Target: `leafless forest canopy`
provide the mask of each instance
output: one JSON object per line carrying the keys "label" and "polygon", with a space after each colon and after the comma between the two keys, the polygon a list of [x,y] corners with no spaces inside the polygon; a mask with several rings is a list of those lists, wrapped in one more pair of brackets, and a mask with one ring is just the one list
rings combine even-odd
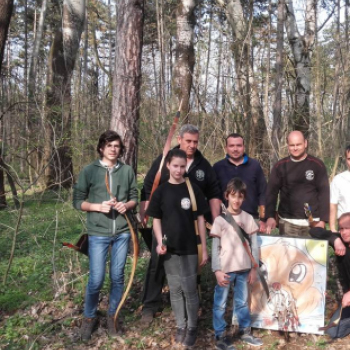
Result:
{"label": "leafless forest canopy", "polygon": [[200,127],[200,148],[212,163],[224,156],[224,137],[231,132],[238,132],[245,136],[247,153],[261,161],[267,174],[275,161],[286,154],[285,134],[294,129],[302,130],[309,137],[309,152],[324,159],[332,176],[340,170],[343,149],[350,140],[349,95],[350,89],[349,0],[282,0],[278,1],[196,0],[99,0],[4,0],[0,6],[1,83],[0,138],[2,147],[0,170],[0,196],[2,200],[8,172],[16,183],[26,189],[35,184],[46,187],[71,186],[73,178],[82,167],[96,157],[95,144],[99,134],[110,127],[121,133],[127,145],[125,160],[142,174],[147,170],[155,156],[160,153],[181,99],[181,123],[190,122]]}

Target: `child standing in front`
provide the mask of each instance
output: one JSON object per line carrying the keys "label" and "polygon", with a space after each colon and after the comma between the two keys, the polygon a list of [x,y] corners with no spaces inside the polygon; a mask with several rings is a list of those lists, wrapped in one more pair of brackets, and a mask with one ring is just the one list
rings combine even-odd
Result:
{"label": "child standing in front", "polygon": [[[170,174],[169,181],[163,184],[154,192],[148,208],[146,214],[153,218],[154,238],[157,242],[157,253],[164,258],[164,266],[170,290],[171,306],[176,318],[177,330],[175,337],[175,342],[190,347],[194,345],[197,337],[197,324],[199,304],[199,298],[197,288],[197,279],[198,259],[197,240],[194,222],[194,216],[189,191],[184,176],[187,164],[186,153],[179,149],[173,149],[167,154],[166,164]],[[192,183],[197,205],[197,217],[199,233],[203,254],[200,265],[204,265],[208,259],[206,244],[204,214],[208,208],[205,198],[200,189]]]}
{"label": "child standing in front", "polygon": [[234,350],[232,343],[232,338],[227,335],[225,331],[227,324],[224,319],[227,300],[229,293],[230,286],[233,286],[234,296],[234,313],[233,318],[237,318],[241,339],[250,345],[255,346],[261,346],[262,342],[259,338],[253,337],[251,333],[251,320],[248,305],[248,283],[251,284],[255,281],[257,272],[252,266],[251,259],[244,247],[239,233],[225,217],[225,215],[231,215],[241,229],[244,239],[251,242],[252,254],[256,261],[259,261],[259,253],[257,243],[257,236],[258,226],[251,215],[241,210],[241,206],[246,196],[246,185],[238,178],[234,178],[228,182],[225,194],[228,204],[226,212],[215,219],[210,234],[213,238],[212,255],[212,269],[215,274],[217,282],[214,295],[213,316],[213,323],[215,334],[215,341],[216,349],[225,350]]}

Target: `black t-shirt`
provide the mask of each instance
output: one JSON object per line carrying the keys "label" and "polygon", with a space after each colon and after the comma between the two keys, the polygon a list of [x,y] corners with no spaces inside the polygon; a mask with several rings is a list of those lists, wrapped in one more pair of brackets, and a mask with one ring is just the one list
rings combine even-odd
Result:
{"label": "black t-shirt", "polygon": [[[148,208],[146,214],[150,216],[161,220],[162,234],[167,236],[167,249],[169,253],[180,255],[188,255],[197,254],[197,239],[194,224],[194,217],[188,189],[186,183],[174,184],[167,182],[159,186],[153,194]],[[204,196],[198,186],[192,184],[197,204],[197,215],[203,215],[207,210],[208,206]]]}

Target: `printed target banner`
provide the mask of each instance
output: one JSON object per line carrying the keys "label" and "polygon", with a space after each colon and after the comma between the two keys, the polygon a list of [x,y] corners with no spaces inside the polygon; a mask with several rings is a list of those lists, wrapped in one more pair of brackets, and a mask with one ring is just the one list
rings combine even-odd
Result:
{"label": "printed target banner", "polygon": [[323,334],[318,328],[324,326],[326,282],[327,278],[328,254],[328,242],[322,240],[260,235],[258,239],[260,250],[260,268],[264,275],[269,287],[270,299],[268,300],[260,282],[255,282],[252,287],[250,306],[252,321],[252,327],[276,330],[306,333]]}

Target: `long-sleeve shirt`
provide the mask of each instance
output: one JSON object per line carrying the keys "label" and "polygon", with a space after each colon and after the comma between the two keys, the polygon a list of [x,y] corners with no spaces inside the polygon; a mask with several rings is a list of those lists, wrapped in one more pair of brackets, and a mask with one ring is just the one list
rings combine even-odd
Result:
{"label": "long-sleeve shirt", "polygon": [[269,178],[266,195],[266,218],[274,217],[277,203],[278,193],[280,197],[278,211],[280,217],[288,219],[306,219],[304,208],[304,202],[310,205],[313,217],[321,220],[327,222],[329,218],[330,188],[326,168],[322,161],[315,157],[308,155],[304,160],[297,162],[293,161],[290,157],[283,158],[274,165]]}
{"label": "long-sleeve shirt", "polygon": [[225,202],[223,195],[230,180],[235,177],[239,177],[247,186],[247,195],[241,207],[241,209],[251,214],[254,218],[258,218],[258,206],[265,205],[265,198],[267,183],[262,169],[259,162],[256,160],[244,155],[244,159],[242,164],[236,165],[229,161],[228,157],[214,164],[213,168],[218,178],[222,197],[222,200]]}

